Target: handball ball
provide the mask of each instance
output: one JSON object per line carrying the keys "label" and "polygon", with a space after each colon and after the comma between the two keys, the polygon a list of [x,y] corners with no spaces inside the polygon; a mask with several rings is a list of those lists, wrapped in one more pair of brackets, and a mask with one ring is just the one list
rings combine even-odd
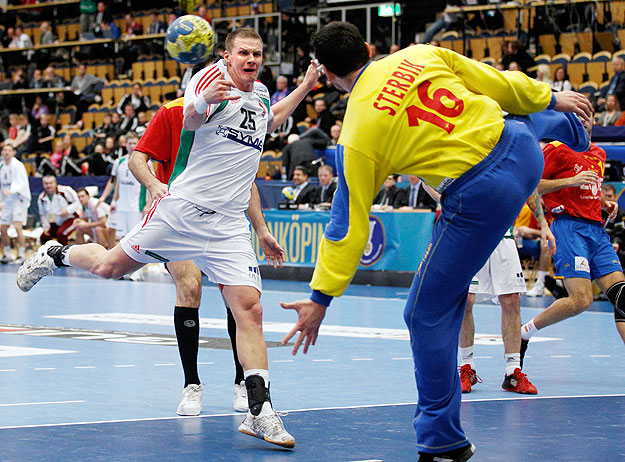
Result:
{"label": "handball ball", "polygon": [[183,64],[197,64],[206,60],[212,54],[214,43],[214,33],[208,21],[196,15],[186,15],[178,18],[169,25],[166,34],[166,49],[172,58]]}
{"label": "handball ball", "polygon": [[282,189],[282,194],[285,199],[289,200],[289,201],[293,199],[295,194],[295,190],[294,188],[290,186],[287,186]]}

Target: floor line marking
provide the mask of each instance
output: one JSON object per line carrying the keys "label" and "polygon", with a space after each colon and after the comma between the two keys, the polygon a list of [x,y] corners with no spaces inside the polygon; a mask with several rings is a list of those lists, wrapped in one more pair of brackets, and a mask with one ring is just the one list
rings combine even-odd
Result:
{"label": "floor line marking", "polygon": [[34,370],[39,371],[56,370],[56,368],[34,368]]}
{"label": "floor line marking", "polygon": [[294,362],[294,360],[290,360],[291,359],[287,360],[274,360],[271,362],[278,363],[283,363]]}
{"label": "floor line marking", "polygon": [[123,368],[136,367],[135,365],[131,364],[127,364],[123,365],[113,365],[113,367],[118,368]]}
{"label": "floor line marking", "polygon": [[413,360],[413,358],[411,357],[393,357],[392,360]]}
{"label": "floor line marking", "polygon": [[96,369],[96,366],[74,366],[74,369]]}
{"label": "floor line marking", "polygon": [[[17,426],[6,426],[0,427],[0,430],[30,428],[36,428],[65,426],[88,425],[113,423],[132,422],[162,421],[180,419],[207,418],[241,416],[240,413],[232,412],[234,413],[210,414],[195,416],[175,416],[147,418],[127,419],[123,419],[100,421],[69,422],[49,424],[37,424]],[[609,394],[605,395],[581,395],[559,396],[536,396],[518,397],[487,399],[479,399],[462,401],[467,403],[497,401],[561,399],[588,398],[625,397],[625,394]],[[293,413],[317,411],[342,410],[384,407],[411,406],[416,406],[417,402],[405,402],[401,403],[391,403],[381,404],[346,406],[289,410],[281,411],[287,413]],[[73,403],[71,401],[58,403]],[[35,404],[49,404],[47,403],[32,403]],[[74,401],[78,403],[86,401]]]}
{"label": "floor line marking", "polygon": [[551,355],[551,358],[571,358],[571,355]]}
{"label": "floor line marking", "polygon": [[311,361],[316,362],[331,362],[335,360],[331,359],[314,359]]}
{"label": "floor line marking", "polygon": [[598,355],[588,355],[592,358],[608,358],[612,356],[610,355],[602,355],[596,354]]}
{"label": "floor line marking", "polygon": [[85,403],[87,401],[81,400],[73,400],[69,401],[59,401],[41,402],[19,403],[0,403],[0,407],[24,406],[37,405],[61,404],[63,404]]}
{"label": "floor line marking", "polygon": [[14,372],[17,370],[15,369],[0,369],[0,372]]}
{"label": "floor line marking", "polygon": [[199,362],[196,364],[201,365],[213,365],[216,363],[212,362]]}
{"label": "floor line marking", "polygon": [[351,358],[352,361],[371,361],[374,359],[372,358]]}
{"label": "floor line marking", "polygon": [[153,366],[174,366],[177,364],[173,363],[157,363],[153,364]]}

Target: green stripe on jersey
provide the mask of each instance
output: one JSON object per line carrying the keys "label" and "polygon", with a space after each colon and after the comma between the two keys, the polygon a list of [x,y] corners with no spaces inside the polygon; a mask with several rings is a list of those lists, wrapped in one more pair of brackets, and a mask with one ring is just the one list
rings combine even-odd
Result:
{"label": "green stripe on jersey", "polygon": [[510,227],[507,232],[504,236],[503,238],[506,239],[514,239],[513,230],[513,226],[510,226]]}
{"label": "green stripe on jersey", "polygon": [[178,176],[183,172],[187,165],[191,149],[192,148],[195,135],[195,131],[187,131],[182,128],[180,139],[180,144],[176,158],[176,160],[173,171],[168,184],[170,185],[175,179]]}
{"label": "green stripe on jersey", "polygon": [[267,99],[261,97],[261,99],[267,108],[268,112],[270,112],[270,101]]}
{"label": "green stripe on jersey", "polygon": [[139,212],[143,211],[147,201],[147,189],[142,185],[140,190],[139,203]]}
{"label": "green stripe on jersey", "polygon": [[208,123],[214,116],[220,112],[226,107],[227,103],[227,101],[223,101],[211,115],[210,115],[205,123]]}

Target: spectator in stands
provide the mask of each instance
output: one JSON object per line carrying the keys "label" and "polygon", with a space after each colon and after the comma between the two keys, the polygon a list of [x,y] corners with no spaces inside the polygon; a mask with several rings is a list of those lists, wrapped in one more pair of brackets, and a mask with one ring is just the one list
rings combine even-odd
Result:
{"label": "spectator in stands", "polygon": [[84,39],[92,30],[92,25],[94,21],[97,10],[97,8],[95,0],[80,0],[80,21],[81,35]]}
{"label": "spectator in stands", "polygon": [[[311,54],[307,45],[298,44],[296,47],[296,57],[295,57],[293,73],[294,73],[294,79],[301,75],[304,75],[310,63],[313,58]],[[306,41],[301,43],[307,43]]]}
{"label": "spectator in stands", "polygon": [[16,151],[16,156],[21,159],[22,154],[28,150],[29,146],[30,137],[32,132],[32,127],[30,123],[29,118],[27,114],[23,113],[18,116],[18,127],[17,136],[13,144],[13,146],[17,152]]}
{"label": "spectator in stands", "polygon": [[117,111],[121,116],[124,112],[125,104],[132,104],[136,114],[137,113],[143,111],[148,111],[150,107],[150,97],[143,95],[141,83],[135,82],[132,87],[132,92],[127,94],[122,97],[117,107]]}
{"label": "spectator in stands", "polygon": [[518,71],[522,72],[522,69],[519,64],[515,61],[511,61],[508,65],[508,69],[506,70],[513,71]]}
{"label": "spectator in stands", "polygon": [[312,203],[318,205],[330,208],[337,185],[334,179],[334,175],[333,168],[329,165],[321,165],[318,170],[319,185],[316,190]]}
{"label": "spectator in stands", "polygon": [[379,60],[382,56],[378,54],[377,46],[375,43],[371,43],[369,44],[370,52],[370,56],[372,61],[374,61]]}
{"label": "spectator in stands", "polygon": [[91,25],[91,31],[95,37],[103,37],[109,25],[113,20],[113,18],[111,14],[108,10],[106,3],[102,1],[97,3],[97,9],[93,23]]}
{"label": "spectator in stands", "polygon": [[[17,95],[8,95],[4,97],[2,101],[4,108],[10,112],[19,113],[24,109],[25,105],[24,95],[19,94]],[[14,90],[20,90],[29,88],[25,72],[20,69],[16,69],[13,73],[9,89]]]}
{"label": "spectator in stands", "polygon": [[[262,64],[259,71],[258,80],[266,86],[270,94],[274,93],[276,89],[276,83],[273,77],[273,73],[270,67],[265,65],[266,57],[265,51],[263,53]],[[223,52],[221,56],[223,58]]]}
{"label": "spectator in stands", "polygon": [[133,104],[127,103],[124,107],[124,112],[121,118],[119,128],[120,133],[125,134],[130,131],[134,131],[138,124],[138,121]]}
{"label": "spectator in stands", "polygon": [[[300,122],[304,122],[307,118],[307,106],[313,102],[312,98],[310,94],[309,94],[300,102],[291,115],[293,122],[296,127]],[[301,75],[296,78],[296,87],[302,84],[305,76]]]}
{"label": "spectator in stands", "polygon": [[320,129],[330,137],[331,127],[335,125],[336,121],[334,117],[328,109],[327,104],[324,98],[317,98],[314,102],[314,108],[317,114],[317,118],[314,122],[314,125]]}
{"label": "spectator in stands", "polygon": [[418,209],[427,209],[435,212],[438,203],[428,194],[422,186],[422,181],[417,175],[409,175],[408,178],[410,183],[409,187],[400,189],[395,200],[396,206],[400,211],[406,211]]}
{"label": "spectator in stands", "polygon": [[209,17],[208,12],[206,5],[203,3],[196,8],[196,14],[211,24],[211,18]]}
{"label": "spectator in stands", "polygon": [[569,80],[568,75],[564,66],[559,66],[554,73],[554,79],[552,89],[558,91],[568,91],[572,90],[572,86]]}
{"label": "spectator in stands", "polygon": [[622,114],[620,108],[619,102],[616,95],[612,94],[607,96],[604,106],[604,110],[598,114],[595,121],[595,125],[606,126],[613,126],[619,122]]}
{"label": "spectator in stands", "polygon": [[331,146],[335,146],[338,144],[338,140],[340,136],[342,126],[337,124],[336,124],[331,127],[331,131],[330,133],[331,137],[330,144]]}
{"label": "spectator in stands", "polygon": [[149,121],[147,117],[147,113],[145,111],[141,111],[137,113],[137,120],[138,122],[136,127],[134,131],[137,135],[140,138],[143,134],[147,128]]}
{"label": "spectator in stands", "polygon": [[329,137],[325,135],[322,131],[318,130],[300,138],[297,134],[289,135],[287,139],[288,143],[282,150],[283,159],[283,163],[286,175],[289,180],[293,179],[295,168],[298,166],[312,167],[312,162],[319,158],[315,153],[314,149],[324,149],[327,145],[329,141]]}
{"label": "spectator in stands", "polygon": [[398,51],[400,51],[401,47],[397,44],[393,44],[390,46],[389,53],[389,54],[393,54],[397,52]]}
{"label": "spectator in stands", "polygon": [[[67,81],[61,76],[56,74],[54,67],[49,65],[43,70],[44,86],[46,88],[59,88],[67,86]],[[46,95],[45,102],[51,111],[55,111],[58,106],[62,106],[64,103],[64,93],[60,92],[51,92]]]}
{"label": "spectator in stands", "polygon": [[97,199],[91,197],[87,189],[81,187],[77,192],[79,203],[70,208],[80,212],[80,216],[73,219],[73,226],[75,230],[75,238],[77,244],[84,244],[87,236],[91,242],[95,241],[104,246],[108,244],[108,230],[106,224],[110,211],[109,205],[105,203],[98,203]]}
{"label": "spectator in stands", "polygon": [[[619,207],[616,217],[610,221],[608,218],[608,214],[604,211],[602,211],[602,216],[605,221],[605,229],[618,256],[622,267],[625,268],[625,211]],[[602,190],[603,194],[608,201],[617,202],[618,198],[614,184],[603,183]]]}
{"label": "spectator in stands", "polygon": [[45,87],[45,80],[43,76],[42,72],[40,69],[36,69],[33,71],[33,75],[29,82],[29,88],[36,89],[40,89]]}
{"label": "spectator in stands", "polygon": [[21,25],[16,25],[14,29],[14,35],[10,44],[9,42],[8,48],[31,48],[33,44],[31,38],[24,31]]}
{"label": "spectator in stands", "polygon": [[384,182],[382,189],[378,192],[374,198],[371,209],[374,210],[390,211],[399,205],[397,201],[399,190],[396,185],[399,175],[395,174],[393,175],[389,175]]}
{"label": "spectator in stands", "polygon": [[281,75],[276,78],[276,91],[272,94],[271,99],[271,106],[277,103],[289,95],[290,91],[288,87],[288,80],[285,76]]}
{"label": "spectator in stands", "polygon": [[[97,127],[93,130],[93,136],[97,139],[103,139],[111,136],[116,137],[118,134],[118,129],[113,125],[112,120],[112,114],[110,113],[105,116],[101,125]],[[118,119],[120,114],[117,114]]]}
{"label": "spectator in stands", "polygon": [[31,113],[32,118],[40,121],[42,117],[49,115],[49,109],[47,105],[42,102],[42,97],[38,95],[35,98],[35,102],[32,108]]}
{"label": "spectator in stands", "polygon": [[292,202],[304,208],[310,204],[312,204],[315,196],[316,187],[308,182],[308,172],[304,166],[299,165],[294,168],[293,179],[295,186],[294,196]]}
{"label": "spectator in stands", "polygon": [[614,94],[617,98],[621,108],[625,107],[625,71],[625,60],[618,56],[612,59],[612,66],[614,73],[613,77],[610,79],[610,83],[600,90],[599,97],[596,102],[596,110],[603,110],[607,95]]}
{"label": "spectator in stands", "polygon": [[70,186],[58,185],[55,176],[51,175],[43,176],[43,190],[37,200],[39,215],[43,232],[40,239],[42,244],[52,239],[56,240],[63,245],[68,245],[68,229],[73,223],[74,216],[68,211],[68,207],[79,200],[76,193]]}
{"label": "spectator in stands", "polygon": [[151,15],[151,22],[148,27],[147,34],[158,34],[165,33],[167,28],[164,22],[160,20],[159,15],[154,11]]}
{"label": "spectator in stands", "polygon": [[12,41],[15,34],[14,28],[12,27],[7,27],[3,34],[2,32],[2,28],[0,28],[0,43],[2,47],[7,48],[8,46]]}
{"label": "spectator in stands", "polygon": [[39,44],[44,45],[48,45],[52,44],[56,42],[56,38],[50,27],[49,21],[42,21],[39,28],[40,32],[39,39]]}
{"label": "spectator in stands", "polygon": [[124,34],[125,39],[140,35],[143,35],[143,25],[133,17],[131,13],[127,13],[124,18],[125,20],[125,36]]}
{"label": "spectator in stands", "polygon": [[551,78],[551,71],[550,67],[546,64],[540,64],[537,66],[536,75],[536,80],[540,81],[541,82],[548,83],[553,89],[553,82]]}
{"label": "spectator in stands", "polygon": [[56,132],[55,128],[49,123],[51,116],[46,114],[39,118],[40,124],[33,129],[31,137],[30,146],[31,146],[30,151],[34,153],[48,153],[52,152],[52,142],[54,139]]}
{"label": "spectator in stands", "polygon": [[536,75],[535,71],[530,71],[530,69],[536,67],[536,63],[532,57],[527,52],[521,44],[515,40],[507,41],[502,44],[502,61],[505,69],[510,70],[510,63],[514,61],[519,64],[520,70],[531,77],[535,77]]}
{"label": "spectator in stands", "polygon": [[[428,28],[425,32],[423,39],[421,43],[428,44],[428,43],[432,44],[432,39],[438,32],[442,30],[446,31],[452,28],[462,18],[462,14],[458,13],[451,13],[444,11],[441,17],[433,23]],[[462,6],[463,4],[462,0],[447,0],[445,10],[450,7]]]}
{"label": "spectator in stands", "polygon": [[80,119],[84,111],[86,111],[89,105],[101,101],[101,90],[106,81],[88,73],[85,64],[79,64],[77,75],[73,78],[70,85],[74,93],[77,110],[76,118]]}

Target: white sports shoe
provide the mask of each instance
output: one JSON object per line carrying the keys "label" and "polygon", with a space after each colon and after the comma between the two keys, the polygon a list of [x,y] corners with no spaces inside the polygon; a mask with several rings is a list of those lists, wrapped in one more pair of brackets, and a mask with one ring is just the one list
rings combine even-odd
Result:
{"label": "white sports shoe", "polygon": [[8,264],[14,262],[15,259],[9,254],[10,255],[6,255],[6,253],[0,260],[0,263],[4,264]]}
{"label": "white sports shoe", "polygon": [[183,389],[182,399],[177,409],[177,414],[184,416],[196,416],[200,414],[202,407],[202,399],[203,393],[201,385],[191,384]]}
{"label": "white sports shoe", "polygon": [[52,275],[56,266],[53,259],[49,256],[47,252],[49,248],[62,245],[57,242],[52,240],[47,242],[43,245],[26,260],[18,270],[16,278],[17,285],[23,292],[27,292],[38,282],[44,277]]}
{"label": "white sports shoe", "polygon": [[249,409],[248,399],[247,394],[247,390],[245,385],[245,381],[241,381],[241,384],[234,384],[234,390],[233,407],[235,411],[240,412],[247,412]]}
{"label": "white sports shoe", "polygon": [[278,445],[287,448],[293,448],[295,445],[295,439],[285,429],[282,421],[275,411],[271,414],[263,416],[253,416],[249,411],[244,420],[238,428],[239,432],[262,439],[270,443]]}
{"label": "white sports shoe", "polygon": [[544,286],[534,285],[525,295],[529,297],[540,297],[544,296]]}

